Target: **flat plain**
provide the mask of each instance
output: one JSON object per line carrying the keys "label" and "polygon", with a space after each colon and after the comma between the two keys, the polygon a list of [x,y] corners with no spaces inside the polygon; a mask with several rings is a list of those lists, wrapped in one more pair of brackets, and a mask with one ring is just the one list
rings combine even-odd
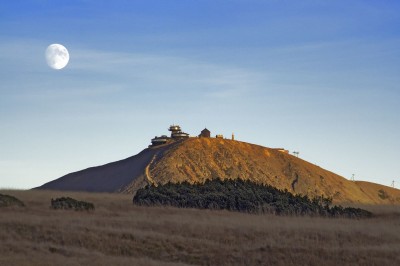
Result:
{"label": "flat plain", "polygon": [[[141,207],[132,205],[132,195],[122,194],[65,192],[34,190],[27,191],[11,190],[2,190],[0,193],[14,196],[26,203],[24,207],[0,207],[0,265],[203,265],[400,265],[400,206],[359,206],[374,212],[373,218],[359,220],[339,218],[303,217],[264,215],[258,215],[221,211],[169,208],[171,207]],[[96,211],[82,212],[50,209],[50,199],[65,196],[94,203]]]}

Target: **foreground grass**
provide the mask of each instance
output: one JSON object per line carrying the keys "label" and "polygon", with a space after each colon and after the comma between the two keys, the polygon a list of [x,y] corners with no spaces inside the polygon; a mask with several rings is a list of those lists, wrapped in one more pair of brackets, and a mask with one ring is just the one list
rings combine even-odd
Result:
{"label": "foreground grass", "polygon": [[[207,265],[376,265],[400,265],[400,208],[387,206],[373,207],[363,206],[376,214],[374,218],[357,220],[347,219],[334,219],[311,217],[291,217],[268,215],[253,215],[222,211],[215,211],[158,207],[140,207],[132,205],[132,195],[57,192],[51,191],[0,191],[0,193],[15,196],[24,202],[27,207],[6,207],[0,209],[0,265],[186,265],[190,264]],[[94,203],[96,210],[92,212],[80,212],[49,209],[50,199],[65,196]]]}

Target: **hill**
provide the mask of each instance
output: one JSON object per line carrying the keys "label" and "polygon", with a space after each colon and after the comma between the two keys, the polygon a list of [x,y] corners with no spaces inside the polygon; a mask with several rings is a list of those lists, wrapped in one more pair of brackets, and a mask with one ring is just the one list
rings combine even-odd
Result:
{"label": "hill", "polygon": [[239,178],[273,186],[282,190],[286,189],[295,194],[307,195],[312,198],[318,196],[332,197],[334,203],[393,204],[400,204],[400,190],[367,182],[353,182],[313,164],[291,155],[277,150],[243,142],[224,139],[210,138],[190,138],[186,140],[164,145],[148,148],[137,155],[127,159],[69,174],[44,185],[38,188],[46,189],[103,192],[119,192],[132,193],[147,184],[163,184],[169,182],[203,182],[208,179],[232,179]]}

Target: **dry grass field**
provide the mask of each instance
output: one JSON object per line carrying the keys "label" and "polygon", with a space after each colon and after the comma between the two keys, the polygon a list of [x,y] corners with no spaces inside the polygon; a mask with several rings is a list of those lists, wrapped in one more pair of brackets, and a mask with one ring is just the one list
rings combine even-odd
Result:
{"label": "dry grass field", "polygon": [[[131,195],[115,194],[76,193],[49,191],[0,191],[0,193],[15,196],[24,202],[27,207],[0,207],[0,265],[400,265],[400,206],[377,206],[365,207],[376,214],[375,218],[360,220],[318,218],[314,217],[282,217],[270,215],[253,215],[223,211],[216,211],[154,207],[133,207]],[[50,199],[65,196],[94,203],[97,210],[91,212],[81,212],[49,209]]]}

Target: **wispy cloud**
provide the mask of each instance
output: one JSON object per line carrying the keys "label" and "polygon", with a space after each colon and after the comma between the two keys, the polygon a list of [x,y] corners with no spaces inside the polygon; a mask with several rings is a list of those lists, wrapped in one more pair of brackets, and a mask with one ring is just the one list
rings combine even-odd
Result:
{"label": "wispy cloud", "polygon": [[139,84],[146,86],[152,85],[154,90],[158,91],[166,88],[170,91],[182,91],[186,93],[193,91],[203,92],[202,96],[209,97],[237,97],[250,91],[258,90],[262,88],[266,78],[265,74],[233,66],[192,60],[187,58],[149,54],[141,54],[86,50],[76,50],[73,58],[72,56],[70,69],[73,71],[87,71],[119,78],[132,85]]}

